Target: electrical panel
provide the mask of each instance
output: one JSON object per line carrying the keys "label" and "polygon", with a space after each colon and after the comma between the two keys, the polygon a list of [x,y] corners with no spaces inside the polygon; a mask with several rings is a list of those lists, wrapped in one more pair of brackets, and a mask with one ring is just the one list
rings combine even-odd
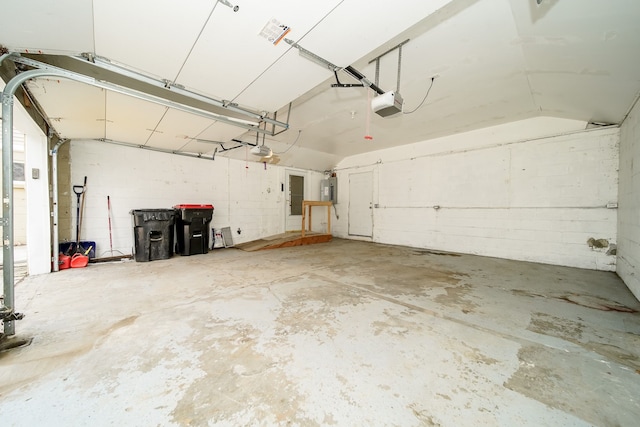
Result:
{"label": "electrical panel", "polygon": [[334,204],[337,204],[338,200],[337,191],[337,177],[330,177],[321,181],[320,186],[321,193],[320,200],[323,201],[330,201]]}

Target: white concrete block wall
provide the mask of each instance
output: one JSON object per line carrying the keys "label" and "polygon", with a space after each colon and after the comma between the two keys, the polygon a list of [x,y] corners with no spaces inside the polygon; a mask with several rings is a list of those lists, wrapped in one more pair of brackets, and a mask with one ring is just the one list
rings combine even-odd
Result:
{"label": "white concrete block wall", "polygon": [[[252,240],[282,231],[284,195],[282,192],[272,190],[279,178],[279,169],[270,167],[265,171],[262,164],[231,161],[228,171],[229,186],[229,195],[226,201],[228,208],[226,223],[233,224],[232,229],[235,241],[243,241]],[[237,234],[239,228],[241,233]]]}
{"label": "white concrete block wall", "polygon": [[618,247],[617,272],[637,298],[640,299],[640,166],[640,117],[640,103],[637,103],[621,127],[620,158],[619,172],[620,178],[619,186]]}
{"label": "white concrete block wall", "polygon": [[[112,208],[112,227],[113,249],[128,254],[132,253],[133,239],[131,209],[170,208],[175,205],[185,203],[214,205],[212,228],[232,227],[234,243],[240,243],[284,232],[286,195],[280,190],[285,178],[285,168],[273,165],[233,160],[218,155],[214,161],[149,151],[93,141],[71,141],[71,172],[73,184],[81,185],[85,175],[88,181],[81,235],[81,240],[95,241],[98,247],[97,256],[109,256],[109,235],[106,196],[110,196]],[[310,196],[318,198],[319,194],[319,180],[323,177],[320,172],[305,171],[309,181]],[[75,239],[75,195],[71,194],[73,201],[73,234],[70,239]]]}
{"label": "white concrete block wall", "polygon": [[[349,174],[372,170],[374,179],[374,203],[379,206],[373,210],[373,241],[394,244],[611,271],[615,270],[615,256],[606,254],[610,248],[593,248],[588,245],[588,239],[606,239],[611,245],[616,243],[617,209],[607,209],[607,203],[617,202],[617,174],[619,130],[615,128],[568,133],[562,136],[538,137],[528,140],[524,131],[522,137],[511,141],[514,124],[509,124],[501,131],[499,127],[351,157],[338,166],[340,220],[336,220],[335,235],[348,237]],[[522,123],[521,128],[531,127],[531,123]]]}

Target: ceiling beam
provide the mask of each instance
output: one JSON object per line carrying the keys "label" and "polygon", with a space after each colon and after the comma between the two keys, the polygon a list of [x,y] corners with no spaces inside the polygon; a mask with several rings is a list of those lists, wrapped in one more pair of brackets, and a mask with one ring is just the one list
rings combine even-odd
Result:
{"label": "ceiling beam", "polygon": [[[172,86],[167,87],[160,81],[155,81],[156,85],[151,83],[151,78],[134,78],[132,73],[126,75],[114,70],[97,67],[89,61],[80,61],[76,58],[64,56],[46,55],[28,55],[12,54],[7,58],[14,62],[35,68],[44,69],[66,73],[77,76],[74,80],[164,106],[191,114],[200,116],[258,133],[274,136],[276,126],[288,129],[288,124],[258,114],[232,106],[226,105],[222,102]],[[272,125],[272,130],[260,127],[260,123],[268,123]]]}

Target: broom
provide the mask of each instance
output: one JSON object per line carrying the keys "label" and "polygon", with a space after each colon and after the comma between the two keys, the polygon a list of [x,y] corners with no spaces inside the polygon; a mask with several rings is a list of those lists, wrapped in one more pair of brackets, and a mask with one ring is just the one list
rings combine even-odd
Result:
{"label": "broom", "polygon": [[[112,236],[111,208],[110,197],[111,196],[107,195],[108,220],[109,238],[110,244],[109,257],[97,259],[93,262],[105,261],[116,260],[127,258],[131,258],[131,255],[124,255],[121,251],[113,249]],[[117,256],[114,256],[114,252],[117,252],[121,255]],[[104,252],[102,255],[106,254],[107,252]]]}

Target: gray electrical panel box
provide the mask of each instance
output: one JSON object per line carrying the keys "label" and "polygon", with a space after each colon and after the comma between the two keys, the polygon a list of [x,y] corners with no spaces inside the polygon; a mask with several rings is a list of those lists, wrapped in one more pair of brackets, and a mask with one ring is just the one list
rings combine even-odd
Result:
{"label": "gray electrical panel box", "polygon": [[337,190],[337,177],[331,177],[321,181],[320,186],[321,193],[320,200],[323,201],[330,201],[334,204],[337,204],[338,199]]}

